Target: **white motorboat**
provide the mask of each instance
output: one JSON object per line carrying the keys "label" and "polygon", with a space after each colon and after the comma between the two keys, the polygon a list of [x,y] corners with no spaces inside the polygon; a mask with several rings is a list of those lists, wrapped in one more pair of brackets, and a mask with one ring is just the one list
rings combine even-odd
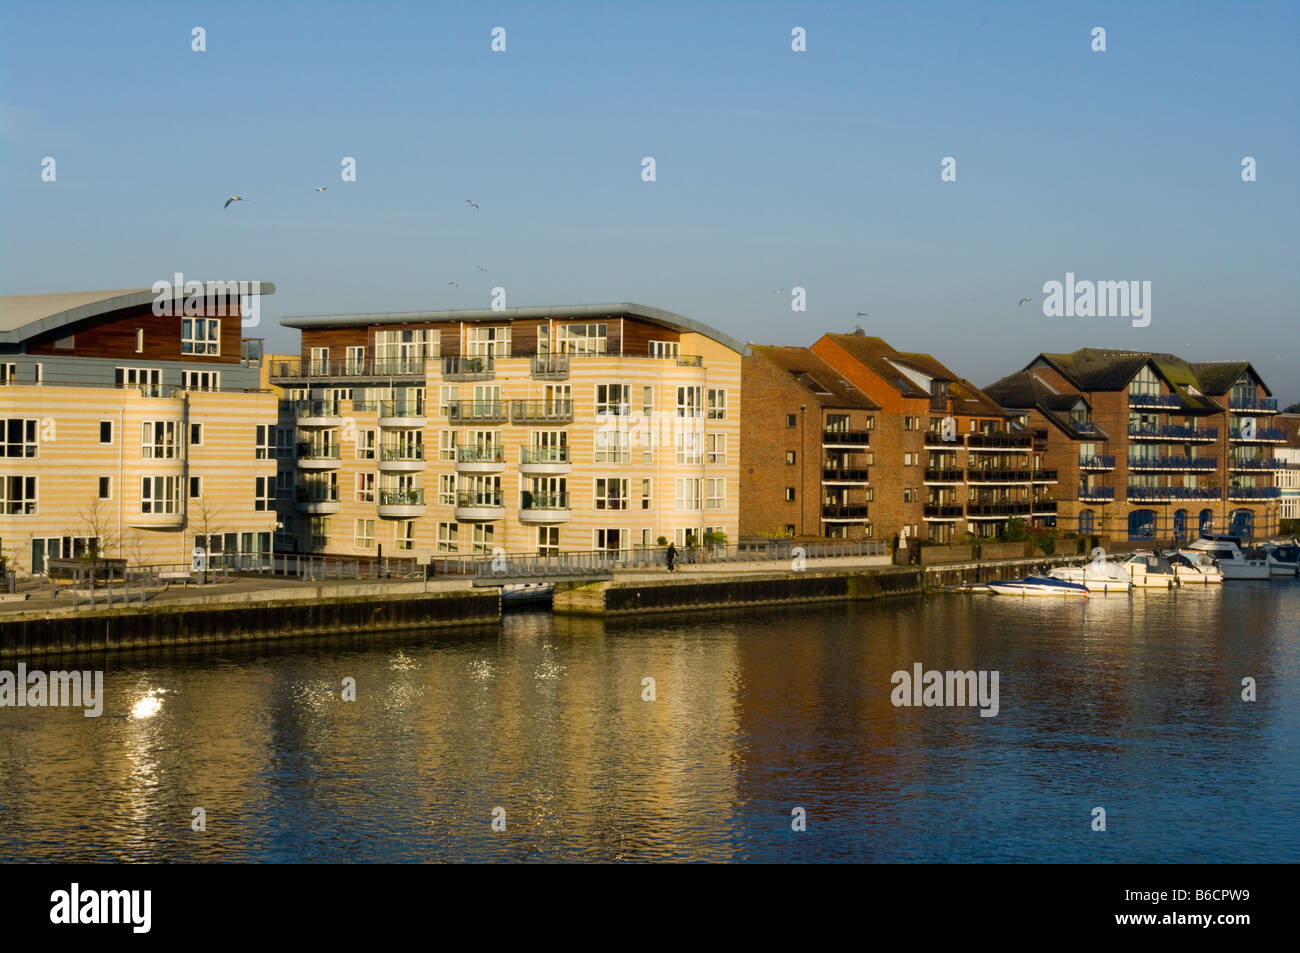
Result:
{"label": "white motorboat", "polygon": [[1061,567],[1051,570],[1049,577],[1072,583],[1084,585],[1090,592],[1113,593],[1117,592],[1128,593],[1134,587],[1128,572],[1122,565],[1106,561],[1095,561],[1081,566]]}
{"label": "white motorboat", "polygon": [[1223,534],[1205,535],[1189,545],[1186,550],[1206,553],[1214,558],[1218,563],[1224,580],[1249,579],[1267,579],[1270,575],[1270,568],[1266,558],[1256,558],[1249,556],[1242,550],[1239,537]]}
{"label": "white motorboat", "polygon": [[1258,548],[1259,553],[1263,555],[1267,562],[1272,576],[1293,576],[1300,575],[1300,545],[1293,543],[1287,544],[1264,543]]}
{"label": "white motorboat", "polygon": [[1074,583],[1051,577],[1028,577],[1021,579],[991,582],[987,583],[988,589],[995,594],[1023,596],[1076,596],[1087,597],[1088,589],[1083,585]]}
{"label": "white motorboat", "polygon": [[1180,584],[1174,568],[1166,557],[1150,551],[1141,550],[1134,553],[1121,564],[1128,574],[1135,588],[1173,588]]}
{"label": "white motorboat", "polygon": [[1222,584],[1223,574],[1215,559],[1207,553],[1191,550],[1174,550],[1164,553],[1170,562],[1181,585],[1195,585]]}

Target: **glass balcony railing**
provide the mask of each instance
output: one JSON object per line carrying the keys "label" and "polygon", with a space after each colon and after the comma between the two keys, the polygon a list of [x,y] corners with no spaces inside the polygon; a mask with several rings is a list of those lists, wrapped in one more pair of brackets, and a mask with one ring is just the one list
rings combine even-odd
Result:
{"label": "glass balcony railing", "polygon": [[535,492],[526,490],[521,492],[521,510],[566,510],[570,508],[568,492]]}
{"label": "glass balcony railing", "polygon": [[409,488],[385,489],[381,488],[378,493],[378,505],[424,505],[424,492],[422,488]]}
{"label": "glass balcony railing", "polygon": [[457,462],[466,463],[504,463],[504,448],[499,446],[485,446],[465,445],[456,447]]}
{"label": "glass balcony railing", "polygon": [[568,446],[551,447],[519,446],[520,456],[519,463],[524,464],[566,464],[570,462]]}
{"label": "glass balcony railing", "polygon": [[456,494],[456,505],[463,508],[486,507],[503,507],[503,493],[499,490],[484,490],[482,491],[461,491]]}
{"label": "glass balcony railing", "polygon": [[380,461],[403,461],[412,462],[425,460],[424,447],[421,443],[411,445],[387,446],[380,448]]}
{"label": "glass balcony railing", "polygon": [[296,488],[296,499],[298,503],[314,503],[339,502],[339,491],[337,485],[317,484],[299,484]]}

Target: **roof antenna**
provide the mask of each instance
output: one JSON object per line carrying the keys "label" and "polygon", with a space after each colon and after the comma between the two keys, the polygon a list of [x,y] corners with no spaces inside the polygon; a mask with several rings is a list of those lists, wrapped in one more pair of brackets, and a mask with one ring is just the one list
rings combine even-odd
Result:
{"label": "roof antenna", "polygon": [[[854,334],[860,336],[865,336],[864,330],[860,324],[855,325]],[[858,311],[855,316],[860,318],[869,317],[868,313],[860,311]]]}

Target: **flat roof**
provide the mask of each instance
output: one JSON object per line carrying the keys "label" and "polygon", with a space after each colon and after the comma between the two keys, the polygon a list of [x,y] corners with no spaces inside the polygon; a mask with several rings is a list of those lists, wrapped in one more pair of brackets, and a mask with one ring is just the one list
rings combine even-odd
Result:
{"label": "flat roof", "polygon": [[286,316],[279,321],[283,326],[300,329],[386,324],[410,324],[456,322],[503,322],[521,319],[623,317],[633,317],[676,330],[701,334],[743,355],[750,354],[748,345],[712,327],[672,312],[632,302],[603,304],[556,305],[500,309],[466,309],[408,312]]}

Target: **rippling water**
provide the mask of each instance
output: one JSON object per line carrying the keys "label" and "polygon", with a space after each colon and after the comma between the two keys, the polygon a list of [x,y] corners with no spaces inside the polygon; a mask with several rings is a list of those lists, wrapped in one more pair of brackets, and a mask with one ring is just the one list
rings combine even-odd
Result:
{"label": "rippling water", "polygon": [[[424,636],[401,634],[226,654],[121,654],[76,660],[105,670],[106,711],[98,720],[69,709],[0,709],[0,859],[176,861],[671,860],[1064,861],[1300,861],[1300,582],[1232,582],[1220,589],[1061,601],[959,595],[606,622],[519,613],[498,626]],[[891,674],[916,662],[927,668],[1000,671],[1000,713],[983,719],[976,708],[893,707]],[[1258,701],[1241,701],[1241,679],[1257,679]],[[1089,830],[1096,806],[1107,809],[1107,831]],[[206,810],[207,832],[190,830],[194,807]],[[807,831],[791,830],[792,808],[806,809]],[[343,678],[356,679],[356,702],[340,700]],[[641,700],[646,677],[655,679],[657,700]],[[491,829],[496,807],[505,810],[506,832]]]}

